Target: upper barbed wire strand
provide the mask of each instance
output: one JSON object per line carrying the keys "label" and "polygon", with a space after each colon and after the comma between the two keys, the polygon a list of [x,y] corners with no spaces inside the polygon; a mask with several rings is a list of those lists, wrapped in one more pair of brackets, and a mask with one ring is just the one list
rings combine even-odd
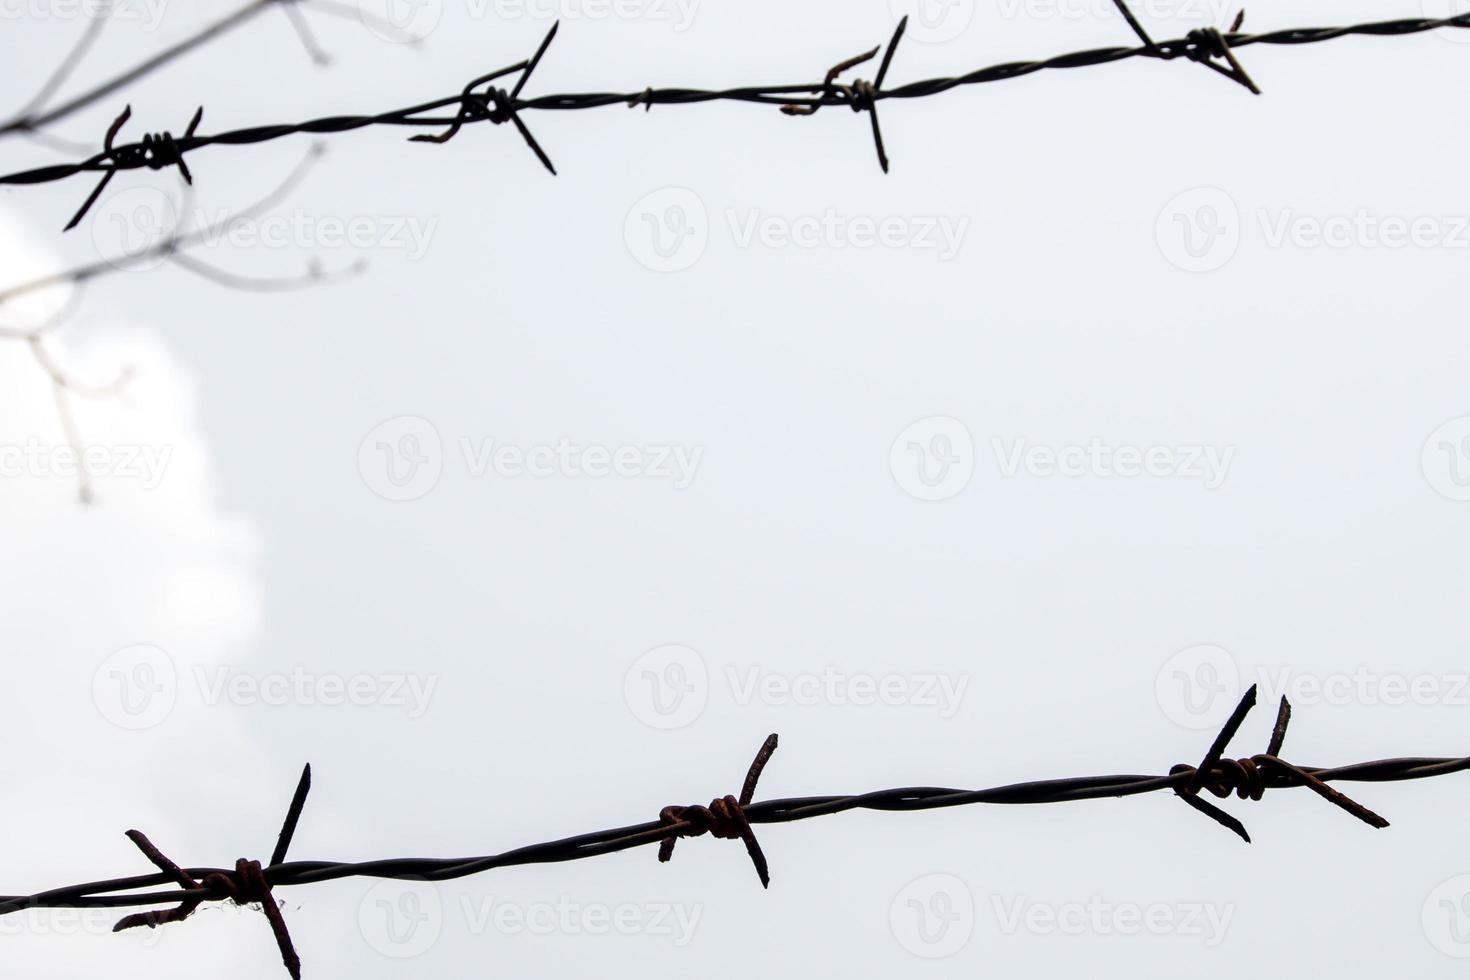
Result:
{"label": "upper barbed wire strand", "polygon": [[[1012,79],[1043,70],[1092,67],[1130,59],[1187,60],[1202,63],[1254,91],[1259,91],[1235,58],[1234,51],[1254,45],[1298,46],[1350,36],[1381,37],[1412,35],[1445,28],[1470,29],[1470,12],[1446,18],[1411,18],[1323,28],[1293,28],[1255,34],[1204,29],[1170,41],[1153,42],[1119,2],[1129,24],[1145,43],[1135,47],[1108,47],[1063,54],[1044,59],[996,64],[965,74],[884,87],[881,73],[877,84],[863,81],[838,85],[832,76],[815,83],[755,86],[716,90],[669,87],[626,93],[573,93],[523,97],[519,88],[475,93],[473,83],[457,94],[400,109],[369,115],[339,115],[292,124],[263,125],[213,134],[192,133],[169,142],[169,163],[180,164],[187,155],[208,146],[238,146],[267,142],[299,134],[334,135],[379,125],[445,130],[481,122],[512,122],[547,170],[551,162],[519,116],[525,111],[578,111],[617,105],[625,107],[687,105],[723,101],[773,105],[795,115],[808,115],[821,107],[845,105],[870,114],[881,164],[889,162],[876,121],[876,104],[887,100],[929,98],[960,87]],[[79,162],[46,166],[0,176],[0,185],[25,185],[55,182],[86,173],[110,174],[152,166],[151,144],[140,141],[110,147]],[[558,29],[554,26],[534,58],[487,75],[486,80],[521,70],[525,81]],[[904,30],[901,22],[884,57],[884,73]]]}

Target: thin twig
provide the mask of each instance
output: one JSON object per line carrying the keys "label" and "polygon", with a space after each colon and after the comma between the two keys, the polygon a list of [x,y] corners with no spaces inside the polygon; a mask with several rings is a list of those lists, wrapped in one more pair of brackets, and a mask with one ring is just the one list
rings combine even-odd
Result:
{"label": "thin twig", "polygon": [[[322,155],[323,149],[316,145],[273,190],[247,208],[202,227],[188,230],[183,224],[166,237],[151,246],[0,289],[0,306],[26,295],[61,286],[71,287],[61,307],[38,324],[24,327],[0,323],[0,340],[24,340],[35,363],[49,380],[62,432],[72,452],[80,458],[85,445],[72,404],[73,397],[108,398],[121,394],[133,377],[132,368],[124,367],[113,382],[103,385],[83,384],[64,368],[47,345],[47,339],[77,311],[84,286],[93,280],[160,257],[226,288],[250,292],[278,292],[299,289],[362,273],[366,264],[360,261],[337,273],[325,272],[315,260],[303,275],[287,277],[247,277],[221,270],[188,254],[188,250],[215,240],[235,226],[271,210],[294,191]],[[78,496],[83,505],[95,502],[95,490],[85,467],[77,466]],[[183,219],[187,221],[190,208],[186,205]]]}
{"label": "thin twig", "polygon": [[0,124],[0,136],[19,135],[40,136],[38,130],[58,122],[127,88],[180,58],[242,26],[270,7],[279,5],[285,10],[294,30],[314,63],[325,66],[330,60],[314,39],[300,12],[302,6],[336,17],[344,16],[340,5],[327,0],[250,0],[246,4],[120,73],[48,109],[44,105],[81,61],[101,30],[104,18],[96,17],[64,63],[35,97],[11,119]]}

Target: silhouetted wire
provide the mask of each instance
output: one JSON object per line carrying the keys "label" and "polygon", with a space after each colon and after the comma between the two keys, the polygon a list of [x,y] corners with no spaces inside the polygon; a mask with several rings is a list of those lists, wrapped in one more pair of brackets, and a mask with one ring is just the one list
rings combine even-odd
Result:
{"label": "silhouetted wire", "polygon": [[[241,858],[230,868],[181,868],[139,831],[129,830],[127,836],[159,871],[53,889],[31,895],[0,897],[0,915],[38,908],[110,908],[169,906],[123,917],[113,931],[181,922],[204,903],[222,901],[259,906],[268,919],[288,972],[299,980],[302,968],[273,889],[357,877],[438,882],[480,874],[496,868],[574,861],[656,844],[660,862],[671,859],[676,840],[704,835],[742,841],[763,887],[770,887],[769,865],[753,828],[759,825],[796,822],[860,809],[891,812],[910,812],[978,804],[1037,805],[1168,792],[1249,843],[1251,839],[1241,821],[1201,795],[1259,801],[1268,790],[1303,786],[1370,827],[1385,828],[1389,821],[1332,786],[1334,782],[1380,783],[1433,778],[1470,769],[1470,758],[1396,758],[1328,768],[1290,764],[1281,755],[1292,711],[1283,697],[1266,751],[1248,758],[1230,760],[1223,755],[1256,702],[1257,690],[1252,686],[1230,716],[1198,765],[1176,764],[1167,775],[1111,775],[1042,780],[976,790],[913,786],[854,795],[828,795],[753,801],[759,778],[778,747],[777,735],[768,736],[748,770],[740,795],[715,798],[708,806],[664,806],[657,820],[564,838],[479,857],[381,859],[361,862],[286,859],[312,782],[310,765],[304,768],[268,865]],[[174,890],[148,891],[159,885],[176,885]]]}
{"label": "silhouetted wire", "polygon": [[[615,105],[652,107],[726,101],[778,106],[789,115],[809,116],[826,107],[844,107],[869,116],[878,161],[886,172],[889,160],[878,119],[878,105],[886,100],[930,98],[960,87],[1012,79],[1043,70],[1092,67],[1135,58],[1195,61],[1258,94],[1260,90],[1234,53],[1251,45],[1299,46],[1349,36],[1382,37],[1414,34],[1446,28],[1470,29],[1470,13],[1440,19],[1412,18],[1327,28],[1293,28],[1258,34],[1239,33],[1240,17],[1228,33],[1215,28],[1197,29],[1178,39],[1158,42],[1151,38],[1121,0],[1114,0],[1142,46],[1101,48],[1034,60],[991,65],[964,75],[930,79],[887,88],[883,87],[908,20],[902,20],[885,49],[877,48],[837,64],[820,82],[712,90],[685,88],[649,88],[633,93],[579,93],[524,97],[522,91],[558,30],[554,25],[533,57],[474,79],[457,94],[400,109],[368,115],[339,115],[292,124],[258,126],[214,134],[199,133],[202,106],[181,137],[167,132],[149,134],[132,143],[115,142],[132,111],[125,107],[106,134],[101,151],[79,162],[41,167],[0,177],[0,184],[22,185],[53,182],[88,173],[102,174],[99,182],[66,228],[75,227],[115,174],[128,170],[177,168],[188,183],[193,179],[185,157],[205,147],[257,144],[304,133],[337,134],[377,126],[443,129],[442,133],[414,135],[413,141],[444,143],[470,123],[512,124],[543,166],[555,175],[555,166],[522,117],[526,111],[577,111]],[[875,82],[838,83],[837,77],[877,57],[881,49],[884,53]],[[503,77],[520,73],[511,91],[493,84]]]}

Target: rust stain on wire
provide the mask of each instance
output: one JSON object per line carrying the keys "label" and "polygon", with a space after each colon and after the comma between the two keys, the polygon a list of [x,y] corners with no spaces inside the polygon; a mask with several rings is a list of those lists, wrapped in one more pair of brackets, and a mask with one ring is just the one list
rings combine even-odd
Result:
{"label": "rust stain on wire", "polygon": [[[139,927],[155,928],[187,919],[204,902],[258,904],[266,916],[289,974],[299,980],[302,966],[273,889],[355,877],[443,881],[481,874],[496,868],[572,861],[657,844],[659,861],[670,860],[676,840],[704,835],[743,842],[763,887],[771,882],[767,860],[753,832],[756,825],[795,822],[857,809],[909,812],[978,804],[1033,805],[1169,792],[1249,843],[1250,837],[1241,821],[1200,794],[1259,801],[1267,790],[1306,787],[1369,827],[1388,827],[1388,821],[1332,786],[1333,782],[1383,783],[1438,777],[1470,769],[1470,758],[1398,758],[1327,768],[1296,765],[1281,758],[1291,708],[1284,697],[1265,753],[1233,760],[1223,755],[1257,700],[1254,686],[1236,708],[1198,765],[1178,764],[1166,776],[1112,775],[1045,780],[977,790],[924,787],[889,789],[857,795],[816,796],[754,801],[757,782],[778,746],[775,734],[766,739],[749,770],[739,797],[723,796],[707,806],[668,806],[655,821],[590,833],[476,858],[401,858],[362,862],[285,860],[310,788],[311,768],[305,767],[268,866],[241,857],[232,868],[181,868],[135,829],[126,834],[159,872],[58,888],[28,896],[0,896],[0,915],[38,908],[114,908],[168,906],[124,916],[113,931]],[[173,891],[146,891],[163,884],[177,886]]]}
{"label": "rust stain on wire", "polygon": [[[843,107],[868,115],[880,166],[887,172],[890,162],[878,119],[879,102],[933,97],[960,87],[1012,79],[1044,70],[1093,67],[1135,58],[1171,61],[1182,59],[1203,65],[1259,95],[1260,90],[1235,53],[1250,45],[1299,46],[1352,35],[1374,37],[1411,35],[1444,28],[1470,29],[1470,13],[1440,19],[1420,18],[1392,20],[1329,28],[1295,28],[1257,34],[1241,33],[1242,19],[1238,16],[1228,32],[1217,28],[1197,29],[1176,40],[1154,41],[1122,0],[1113,0],[1140,44],[1136,47],[1108,47],[1064,54],[1041,60],[1012,62],[984,67],[964,75],[922,80],[890,88],[884,86],[908,20],[902,21],[886,46],[841,62],[816,83],[743,87],[719,90],[650,87],[636,93],[574,93],[525,97],[522,90],[558,31],[555,25],[531,58],[476,78],[454,95],[400,109],[368,115],[340,115],[293,124],[266,125],[213,134],[196,133],[198,119],[182,136],[154,134],[129,144],[115,145],[112,140],[129,114],[126,109],[114,124],[101,151],[79,162],[49,166],[0,176],[0,185],[23,185],[53,182],[88,173],[103,175],[98,187],[77,212],[68,228],[80,222],[108,180],[122,170],[177,168],[186,180],[193,180],[184,157],[205,147],[257,144],[300,134],[337,134],[379,125],[440,130],[409,137],[418,142],[443,143],[471,123],[512,124],[545,169],[557,173],[549,155],[532,134],[522,115],[534,111],[578,111],[617,105],[646,108],[725,101],[774,106],[792,116],[809,116],[826,107]],[[885,52],[874,81],[837,82],[839,76],[875,58],[881,49]],[[493,83],[518,72],[519,79],[509,91]]]}

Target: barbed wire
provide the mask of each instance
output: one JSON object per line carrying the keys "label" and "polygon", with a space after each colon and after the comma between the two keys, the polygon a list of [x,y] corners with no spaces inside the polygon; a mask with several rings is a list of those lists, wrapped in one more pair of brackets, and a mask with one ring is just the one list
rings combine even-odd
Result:
{"label": "barbed wire", "polygon": [[[670,861],[677,840],[705,835],[742,841],[763,887],[770,887],[769,865],[753,828],[764,824],[789,823],[856,810],[911,812],[979,804],[1035,805],[1132,796],[1167,791],[1249,843],[1251,835],[1237,818],[1201,795],[1259,801],[1267,790],[1304,786],[1370,827],[1385,828],[1389,821],[1332,786],[1332,782],[1382,783],[1438,777],[1470,769],[1470,758],[1395,758],[1327,768],[1292,764],[1281,757],[1291,716],[1290,703],[1283,697],[1265,753],[1232,760],[1223,755],[1256,703],[1257,690],[1253,685],[1231,714],[1198,765],[1176,764],[1167,775],[1109,775],[1044,780],[976,790],[929,787],[898,788],[854,795],[826,795],[754,801],[758,781],[779,744],[776,734],[767,738],[748,770],[740,794],[715,798],[709,805],[663,807],[656,820],[560,839],[481,857],[387,859],[359,862],[285,860],[311,787],[311,765],[303,770],[268,864],[241,857],[232,868],[182,868],[136,829],[125,834],[159,871],[53,889],[26,896],[0,896],[0,916],[24,910],[169,906],[127,915],[115,923],[114,932],[140,927],[152,928],[183,921],[206,902],[258,905],[269,921],[286,968],[294,980],[301,977],[301,962],[273,890],[353,877],[439,882],[481,874],[496,868],[566,862],[657,844],[659,862]],[[176,890],[145,891],[159,885],[176,885]]]}
{"label": "barbed wire", "polygon": [[[523,97],[522,92],[558,32],[559,23],[553,26],[531,58],[473,79],[457,94],[399,109],[368,115],[339,115],[292,124],[264,125],[213,134],[197,132],[204,111],[201,106],[181,137],[165,132],[148,134],[134,142],[118,144],[116,138],[132,114],[127,106],[106,133],[101,151],[79,162],[53,165],[0,176],[0,185],[27,185],[53,182],[88,173],[102,174],[98,183],[66,227],[75,228],[119,171],[177,169],[187,183],[193,180],[186,156],[206,147],[258,144],[300,134],[328,135],[381,126],[439,129],[443,132],[412,135],[411,141],[441,143],[451,140],[464,126],[475,123],[512,124],[542,165],[554,175],[556,168],[521,116],[524,112],[587,110],[616,105],[645,108],[726,101],[776,106],[789,116],[809,116],[826,107],[844,107],[868,115],[880,167],[887,173],[890,163],[879,122],[878,105],[888,100],[929,98],[962,87],[1017,78],[1043,70],[1093,67],[1134,58],[1195,61],[1259,95],[1260,90],[1234,52],[1254,44],[1298,46],[1349,36],[1400,36],[1447,28],[1470,29],[1470,13],[1440,19],[1412,18],[1327,28],[1293,28],[1258,34],[1240,33],[1243,12],[1226,33],[1217,28],[1197,29],[1176,40],[1154,41],[1122,0],[1113,1],[1141,44],[1136,47],[1109,47],[1069,53],[1041,60],[1001,63],[958,76],[935,78],[886,89],[885,82],[908,21],[903,19],[887,44],[836,64],[820,82],[711,90],[691,88],[649,88],[633,93],[578,93]],[[883,54],[875,80],[838,83],[839,76],[878,57]],[[520,76],[509,90],[494,83],[511,74]]]}

